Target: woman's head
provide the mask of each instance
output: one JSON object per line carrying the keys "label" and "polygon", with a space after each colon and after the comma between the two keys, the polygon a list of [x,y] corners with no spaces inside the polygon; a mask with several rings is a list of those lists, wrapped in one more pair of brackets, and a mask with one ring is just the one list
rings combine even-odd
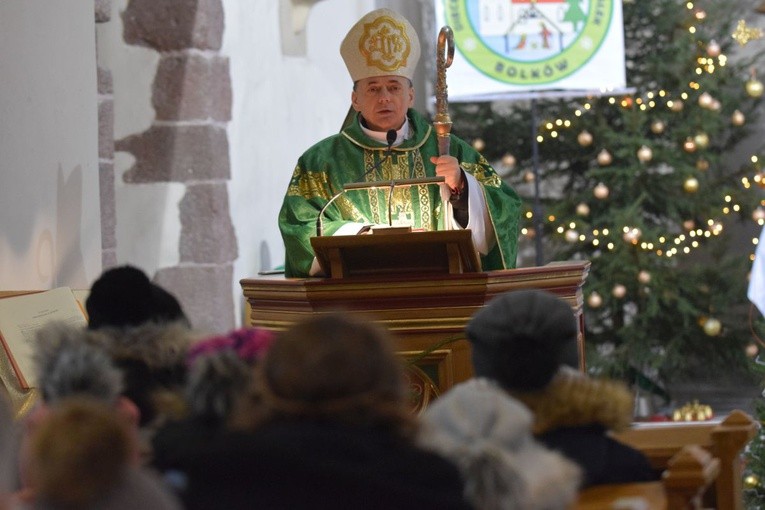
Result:
{"label": "woman's head", "polygon": [[402,363],[395,354],[389,333],[369,320],[361,320],[345,314],[333,313],[311,318],[295,325],[278,336],[262,362],[260,382],[264,406],[272,416],[301,416],[350,423],[368,424],[373,423],[390,425],[399,430],[406,429],[411,422],[408,410]]}

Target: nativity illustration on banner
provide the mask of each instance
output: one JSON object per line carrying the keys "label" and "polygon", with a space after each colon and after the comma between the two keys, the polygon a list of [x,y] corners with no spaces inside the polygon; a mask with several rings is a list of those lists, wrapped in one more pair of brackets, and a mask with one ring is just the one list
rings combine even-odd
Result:
{"label": "nativity illustration on banner", "polygon": [[453,31],[455,47],[454,59],[448,71],[448,94],[451,101],[492,100],[528,92],[553,90],[605,92],[625,88],[624,41],[621,0],[436,0],[436,30],[447,24]]}

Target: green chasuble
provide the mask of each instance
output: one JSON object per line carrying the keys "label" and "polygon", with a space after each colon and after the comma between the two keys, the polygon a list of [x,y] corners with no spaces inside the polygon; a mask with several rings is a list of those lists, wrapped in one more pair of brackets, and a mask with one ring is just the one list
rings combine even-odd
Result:
{"label": "green chasuble", "polygon": [[[315,256],[309,239],[317,234],[317,218],[320,210],[346,183],[435,176],[435,167],[429,157],[439,155],[436,133],[424,117],[413,109],[409,109],[410,138],[392,149],[392,154],[374,171],[364,176],[386,153],[387,146],[365,135],[360,126],[358,115],[339,133],[322,140],[307,150],[299,159],[291,179],[279,216],[279,225],[286,248],[285,273],[286,277],[306,277]],[[487,161],[466,142],[451,135],[450,154],[456,157],[464,171],[474,176],[482,186],[496,239],[490,253],[481,256],[483,270],[491,270],[515,267],[520,209],[520,200],[516,193],[504,183]],[[323,216],[323,235],[332,235],[345,223],[388,224],[388,189],[373,190],[365,189],[346,191],[328,207]],[[421,185],[394,190],[391,225],[408,224],[414,229],[437,230],[444,225],[439,185]]]}

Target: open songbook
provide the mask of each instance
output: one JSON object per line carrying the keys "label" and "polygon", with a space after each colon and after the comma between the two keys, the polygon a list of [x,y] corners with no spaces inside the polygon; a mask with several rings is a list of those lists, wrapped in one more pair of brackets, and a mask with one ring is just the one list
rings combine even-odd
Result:
{"label": "open songbook", "polygon": [[69,287],[62,287],[47,291],[27,293],[0,298],[0,341],[18,379],[20,387],[25,390],[36,387],[36,377],[33,361],[35,337],[39,329],[51,321],[61,321],[71,324],[86,326],[87,321],[83,306]]}

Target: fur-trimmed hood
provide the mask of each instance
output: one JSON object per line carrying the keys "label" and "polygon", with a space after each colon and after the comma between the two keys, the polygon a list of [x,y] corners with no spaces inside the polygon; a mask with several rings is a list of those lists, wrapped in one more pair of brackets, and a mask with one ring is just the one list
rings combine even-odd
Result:
{"label": "fur-trimmed hood", "polygon": [[565,426],[601,425],[608,430],[619,431],[628,427],[632,421],[634,397],[628,387],[620,381],[593,378],[568,367],[561,367],[551,382],[542,390],[535,392],[509,392],[531,409],[535,416],[533,431],[537,435]]}
{"label": "fur-trimmed hood", "polygon": [[185,366],[185,359],[190,346],[199,339],[199,334],[190,329],[183,321],[167,323],[148,323],[139,326],[123,328],[107,327],[90,332],[88,340],[92,343],[102,346],[116,360],[130,360],[142,362],[150,369],[159,370],[174,366]]}

